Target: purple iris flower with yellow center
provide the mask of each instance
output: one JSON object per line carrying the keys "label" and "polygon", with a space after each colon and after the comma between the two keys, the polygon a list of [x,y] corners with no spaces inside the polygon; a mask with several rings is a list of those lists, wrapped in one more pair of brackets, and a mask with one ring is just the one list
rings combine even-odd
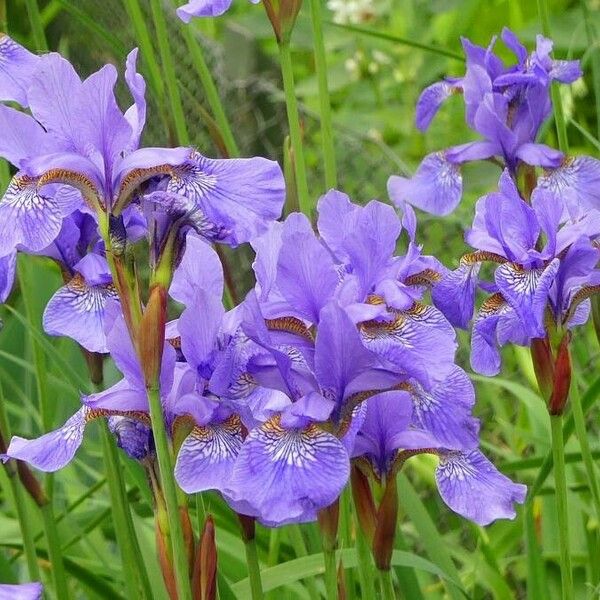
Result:
{"label": "purple iris flower with yellow center", "polygon": [[251,242],[257,253],[254,267],[258,284],[258,296],[262,311],[267,318],[292,316],[314,325],[318,324],[321,309],[334,298],[359,328],[364,345],[392,365],[396,371],[409,374],[428,384],[437,379],[443,379],[453,369],[456,344],[454,329],[439,310],[422,302],[423,293],[446,271],[437,260],[423,255],[415,241],[416,223],[412,209],[408,206],[402,222],[410,244],[404,256],[395,256],[396,244],[403,230],[402,223],[392,208],[374,200],[362,208],[352,203],[345,194],[332,190],[319,201],[318,236],[313,230],[307,218],[299,214],[290,215],[284,224],[277,224],[265,235]]}
{"label": "purple iris flower with yellow center", "polygon": [[[589,211],[586,216],[575,222],[566,219],[563,207],[545,187],[539,186],[532,191],[531,206],[522,199],[509,173],[505,171],[500,179],[498,191],[485,196],[478,201],[473,226],[466,234],[466,241],[477,250],[464,256],[458,269],[449,273],[433,290],[434,302],[456,326],[466,327],[473,314],[476,290],[479,285],[492,294],[484,302],[475,318],[472,335],[471,365],[476,371],[488,375],[498,374],[500,367],[499,347],[509,342],[529,346],[534,339],[545,338],[557,330],[567,330],[586,321],[590,311],[589,296],[597,291],[600,278],[600,271],[596,268],[600,255],[595,241],[600,234],[598,211]],[[484,261],[496,265],[493,282],[479,283],[479,271]]]}
{"label": "purple iris flower with yellow center", "polygon": [[[181,20],[187,23],[194,17],[215,17],[224,14],[231,6],[233,0],[191,0],[191,1],[177,9],[177,14]],[[257,4],[261,0],[250,0],[253,4]]]}
{"label": "purple iris flower with yellow center", "polygon": [[[371,473],[380,481],[394,483],[395,476],[408,458],[421,453],[436,454],[439,458],[439,464],[436,470],[436,481],[442,499],[452,510],[481,525],[486,525],[499,518],[515,518],[515,504],[524,502],[527,486],[514,483],[498,471],[478,449],[477,420],[471,419],[470,428],[458,427],[447,429],[440,423],[426,428],[421,415],[425,402],[445,405],[444,411],[450,412],[464,403],[470,411],[475,399],[473,387],[465,373],[457,367],[451,381],[424,394],[422,390],[408,386],[406,391],[384,392],[369,399],[366,403],[366,417],[357,436],[353,452],[354,463],[367,474]],[[462,430],[463,436],[456,436]]]}
{"label": "purple iris flower with yellow center", "polygon": [[[225,160],[212,160],[189,148],[138,148],[146,117],[145,82],[136,69],[137,49],[128,55],[125,79],[134,100],[133,105],[123,114],[113,94],[118,72],[108,64],[82,82],[68,61],[54,53],[35,58],[25,97],[14,95],[11,100],[20,100],[33,116],[2,105],[0,111],[4,134],[0,143],[0,154],[20,169],[0,202],[0,258],[9,255],[18,246],[25,251],[38,251],[50,244],[59,233],[63,218],[86,203],[96,213],[109,213],[119,221],[125,208],[134,200],[139,200],[139,187],[147,181],[163,178],[151,187],[163,194],[164,210],[192,220],[209,238],[235,245],[265,230],[268,222],[279,217],[285,196],[283,177],[277,163],[261,158]],[[8,59],[23,60],[20,53],[12,53]],[[0,76],[10,77],[10,73],[0,69]],[[155,195],[150,201],[161,202]]]}
{"label": "purple iris flower with yellow center", "polygon": [[[430,154],[423,161],[412,178],[392,176],[388,183],[389,194],[394,202],[400,204],[407,202],[434,214],[444,215],[454,211],[462,196],[462,180],[460,165],[470,161],[492,159],[498,161],[514,175],[521,163],[553,169],[559,169],[565,160],[562,153],[536,141],[541,126],[551,113],[550,88],[552,82],[571,83],[582,75],[578,61],[558,61],[551,58],[552,42],[541,36],[537,37],[536,50],[530,54],[511,31],[505,28],[501,36],[505,44],[516,56],[517,64],[506,66],[493,51],[495,38],[487,49],[463,39],[463,47],[466,57],[466,74],[460,78],[450,78],[432,85],[424,90],[417,103],[416,120],[418,128],[425,131],[443,102],[452,95],[462,93],[464,99],[466,124],[483,139]],[[560,171],[556,177],[574,175],[574,168]]]}

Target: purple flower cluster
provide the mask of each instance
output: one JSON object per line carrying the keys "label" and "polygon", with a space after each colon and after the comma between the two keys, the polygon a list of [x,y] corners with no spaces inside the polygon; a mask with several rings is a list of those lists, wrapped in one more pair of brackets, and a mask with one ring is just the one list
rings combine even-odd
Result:
{"label": "purple flower cluster", "polygon": [[[459,78],[449,78],[425,88],[417,103],[416,124],[421,131],[426,130],[443,102],[452,95],[463,94],[466,123],[481,139],[433,153],[425,157],[412,179],[392,175],[387,185],[391,199],[400,205],[406,202],[437,215],[446,215],[455,209],[462,197],[462,178],[460,168],[465,162],[494,159],[515,176],[522,164],[547,168],[553,175],[554,185],[558,186],[580,169],[567,165],[563,153],[535,141],[541,126],[551,113],[550,87],[553,81],[570,84],[581,76],[579,61],[556,61],[551,58],[552,41],[538,35],[536,49],[530,55],[511,30],[504,28],[501,37],[507,48],[513,52],[517,60],[516,64],[506,66],[494,52],[495,38],[486,49],[473,44],[467,39],[462,40],[466,61],[466,74]],[[588,166],[583,177],[590,176]]]}
{"label": "purple flower cluster", "polygon": [[[416,240],[416,215],[404,202],[401,219],[393,208],[374,200],[361,207],[334,189],[319,200],[317,232],[305,215],[294,213],[278,223],[286,193],[280,166],[263,158],[220,160],[206,158],[193,148],[139,148],[145,120],[144,79],[136,72],[136,50],[129,55],[124,77],[135,102],[122,113],[113,94],[117,71],[109,65],[82,81],[67,61],[56,53],[36,58],[7,37],[0,39],[0,98],[21,104],[23,111],[0,104],[3,131],[0,154],[19,169],[0,203],[0,285],[4,300],[11,289],[16,251],[45,255],[59,263],[66,284],[51,298],[43,317],[47,333],[71,337],[89,352],[109,353],[123,378],[107,390],[82,397],[82,406],[62,427],[33,440],[14,437],[6,454],[45,471],[59,470],[75,457],[88,422],[105,417],[122,450],[137,461],[153,461],[155,452],[148,399],[148,378],[139,339],[133,339],[112,261],[141,239],[147,240],[152,272],[168,267],[169,277],[158,280],[182,310],[179,318],[166,324],[160,368],[160,393],[165,423],[177,454],[175,477],[185,493],[218,490],[233,509],[271,526],[310,521],[339,498],[354,464],[381,481],[390,481],[409,456],[426,453],[439,457],[436,478],[441,497],[452,510],[480,524],[515,516],[515,504],[524,502],[526,488],[503,476],[479,450],[479,422],[472,413],[476,395],[468,375],[454,362],[457,345],[453,324],[465,325],[473,311],[479,259],[492,258],[499,263],[493,294],[502,294],[510,308],[478,320],[474,330],[484,371],[491,371],[497,341],[521,341],[524,332],[510,324],[527,321],[526,335],[537,337],[543,327],[548,297],[556,317],[573,324],[584,320],[585,298],[574,306],[584,276],[580,256],[593,251],[593,224],[584,218],[572,223],[554,200],[569,167],[560,156],[531,140],[550,108],[537,102],[553,79],[569,80],[579,68],[550,61],[548,44],[541,39],[535,54],[527,58],[514,38],[503,36],[519,56],[519,65],[505,69],[491,51],[468,45],[469,71],[465,77],[428,90],[420,107],[420,122],[428,122],[447,87],[464,91],[471,123],[487,140],[428,158],[414,179],[401,185],[418,189],[425,175],[434,195],[440,191],[430,165],[439,165],[453,195],[446,208],[455,202],[461,183],[449,156],[496,157],[507,165],[500,191],[482,199],[469,240],[478,251],[454,273],[423,252]],[[213,242],[234,246],[249,241],[254,249],[256,284],[242,303],[228,311],[223,305],[224,275]],[[529,207],[521,200],[513,181],[522,159],[552,167]],[[512,113],[497,127],[477,108],[492,104]],[[186,9],[197,14],[226,10],[230,3],[191,2]],[[551,164],[533,161],[536,156],[554,157]],[[500,211],[508,215],[498,223],[491,217]],[[405,254],[395,252],[400,241],[406,244]],[[527,109],[534,104],[541,112],[535,116]],[[436,307],[425,301],[431,290]]]}

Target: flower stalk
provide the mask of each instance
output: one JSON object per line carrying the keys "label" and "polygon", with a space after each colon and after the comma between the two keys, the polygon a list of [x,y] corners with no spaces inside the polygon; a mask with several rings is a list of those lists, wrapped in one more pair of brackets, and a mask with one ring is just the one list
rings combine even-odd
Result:
{"label": "flower stalk", "polygon": [[244,543],[247,567],[252,600],[260,600],[264,597],[262,583],[261,574],[255,535],[255,519],[244,515],[238,514],[242,539]]}
{"label": "flower stalk", "polygon": [[336,556],[337,540],[339,520],[339,500],[333,504],[320,511],[318,515],[318,520],[322,536],[322,541],[325,571],[325,585],[328,600],[336,600],[338,597],[338,577]]}

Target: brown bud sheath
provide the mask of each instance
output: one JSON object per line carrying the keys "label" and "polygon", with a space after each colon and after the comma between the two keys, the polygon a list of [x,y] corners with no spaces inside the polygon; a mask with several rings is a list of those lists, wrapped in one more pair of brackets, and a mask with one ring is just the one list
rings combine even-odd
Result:
{"label": "brown bud sheath", "polygon": [[326,550],[335,550],[337,543],[337,538],[339,518],[339,499],[330,505],[318,512],[318,520],[323,540],[323,548]]}
{"label": "brown bud sheath", "polygon": [[179,506],[180,519],[181,521],[185,547],[187,552],[188,560],[188,567],[191,573],[194,565],[194,559],[196,551],[195,544],[194,534],[188,510],[187,505]]}
{"label": "brown bud sheath", "polygon": [[168,526],[165,514],[161,514],[161,511],[157,511],[155,515],[155,525],[156,543],[158,558],[166,589],[171,600],[178,600],[177,588],[174,570],[173,569],[170,537],[168,533]]}
{"label": "brown bud sheath", "polygon": [[376,510],[371,490],[367,476],[354,464],[351,471],[351,485],[352,493],[359,524],[370,545],[372,544],[376,526]]}
{"label": "brown bud sheath", "polygon": [[398,496],[395,476],[387,480],[385,490],[378,510],[377,523],[373,541],[373,555],[377,568],[381,570],[389,570],[393,550],[398,512]]}
{"label": "brown bud sheath", "polygon": [[278,43],[288,42],[302,4],[302,0],[262,0],[268,17],[271,23]]}
{"label": "brown bud sheath", "polygon": [[208,515],[205,522],[199,545],[197,549],[193,573],[192,587],[194,600],[214,600],[216,596],[217,554],[217,550],[215,538],[215,528],[212,516]]}
{"label": "brown bud sheath", "polygon": [[552,394],[554,382],[554,361],[548,338],[537,338],[533,339],[530,348],[533,366],[540,391],[547,402]]}
{"label": "brown bud sheath", "polygon": [[566,332],[561,341],[558,349],[554,373],[554,382],[553,389],[549,404],[549,411],[551,415],[559,415],[563,413],[567,402],[571,381],[571,364],[569,346],[571,338],[570,332]]}
{"label": "brown bud sheath", "polygon": [[238,518],[240,523],[242,538],[244,542],[248,542],[254,540],[255,536],[255,518],[245,515],[237,513]]}
{"label": "brown bud sheath", "polygon": [[161,286],[154,286],[151,291],[149,300],[144,312],[140,326],[138,337],[139,352],[146,385],[148,387],[155,385],[159,379],[165,335],[166,315],[166,290]]}
{"label": "brown bud sheath", "polygon": [[338,583],[337,586],[338,600],[346,600],[347,596],[346,589],[345,570],[342,562],[340,559],[338,566],[337,575],[337,579]]}

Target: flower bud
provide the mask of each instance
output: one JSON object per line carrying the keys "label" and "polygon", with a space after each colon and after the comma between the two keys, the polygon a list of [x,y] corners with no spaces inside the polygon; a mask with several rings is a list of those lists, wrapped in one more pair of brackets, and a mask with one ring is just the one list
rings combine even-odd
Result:
{"label": "flower bud", "polygon": [[139,330],[138,339],[140,358],[145,380],[146,386],[156,385],[159,378],[164,344],[166,319],[166,290],[161,286],[154,286],[151,291],[148,303],[144,311]]}
{"label": "flower bud", "polygon": [[563,413],[568,397],[571,380],[571,364],[569,346],[571,336],[570,332],[566,332],[563,337],[558,348],[554,371],[554,377],[553,388],[549,403],[549,411],[551,415],[559,415]]}
{"label": "flower bud", "polygon": [[393,550],[398,512],[398,496],[395,476],[387,479],[385,489],[378,509],[377,518],[377,523],[373,540],[373,555],[377,568],[381,570],[389,570]]}
{"label": "flower bud", "polygon": [[244,542],[248,542],[254,540],[255,536],[255,518],[253,517],[237,513],[241,528],[242,538]]}
{"label": "flower bud", "polygon": [[298,14],[302,4],[302,0],[263,0],[267,15],[271,23],[278,43],[287,42],[291,35]]}
{"label": "flower bud", "polygon": [[530,349],[534,370],[540,391],[547,402],[551,398],[554,382],[554,361],[548,338],[537,338],[533,339]]}
{"label": "flower bud", "polygon": [[351,473],[351,484],[353,499],[359,524],[365,536],[370,544],[372,544],[376,526],[376,510],[371,490],[367,476],[354,464]]}
{"label": "flower bud", "polygon": [[215,537],[215,528],[212,516],[208,515],[206,519],[199,544],[196,553],[195,562],[193,570],[192,588],[194,600],[214,600],[216,597],[216,579],[218,558]]}
{"label": "flower bud", "polygon": [[337,538],[339,519],[339,499],[330,505],[318,512],[318,520],[323,540],[323,548],[330,551],[335,549],[337,544]]}

